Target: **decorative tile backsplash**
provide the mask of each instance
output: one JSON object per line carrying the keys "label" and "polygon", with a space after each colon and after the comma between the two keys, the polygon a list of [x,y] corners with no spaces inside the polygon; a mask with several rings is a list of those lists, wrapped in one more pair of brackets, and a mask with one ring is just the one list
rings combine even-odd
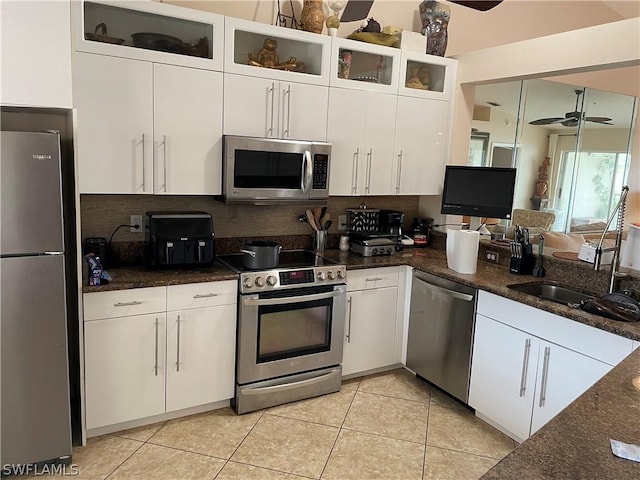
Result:
{"label": "decorative tile backsplash", "polygon": [[[216,238],[275,237],[294,235],[312,235],[312,229],[307,223],[299,222],[298,217],[304,213],[308,206],[282,205],[274,206],[228,205],[207,196],[163,196],[141,195],[81,195],[80,205],[81,215],[81,238],[92,237],[109,237],[119,225],[129,224],[131,215],[143,215],[148,211],[204,211],[212,214]],[[338,234],[338,216],[347,214],[346,208],[359,208],[363,202],[369,208],[400,210],[405,213],[405,229],[411,225],[413,218],[419,216],[419,196],[371,196],[369,197],[330,197],[326,208],[333,221],[329,234]],[[123,227],[113,236],[113,243],[144,241],[144,233],[130,233],[129,227]]]}

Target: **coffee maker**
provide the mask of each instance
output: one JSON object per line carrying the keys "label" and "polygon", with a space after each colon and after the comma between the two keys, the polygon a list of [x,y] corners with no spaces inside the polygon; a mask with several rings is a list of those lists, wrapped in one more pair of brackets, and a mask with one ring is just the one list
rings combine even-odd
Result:
{"label": "coffee maker", "polygon": [[402,211],[388,210],[380,210],[380,228],[381,232],[387,235],[394,240],[400,240],[403,235],[403,224],[405,215]]}

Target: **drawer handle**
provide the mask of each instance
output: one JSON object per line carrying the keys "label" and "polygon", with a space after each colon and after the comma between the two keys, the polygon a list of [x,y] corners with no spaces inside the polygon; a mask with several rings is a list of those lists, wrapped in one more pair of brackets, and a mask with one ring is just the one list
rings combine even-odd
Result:
{"label": "drawer handle", "polygon": [[138,305],[142,305],[142,302],[138,301],[132,301],[130,302],[119,302],[114,304],[114,307],[135,306]]}
{"label": "drawer handle", "polygon": [[197,294],[193,296],[194,299],[209,298],[218,296],[218,294],[214,293],[210,293],[206,294]]}
{"label": "drawer handle", "polygon": [[373,278],[366,278],[365,280],[366,282],[373,281],[380,281],[384,279],[381,277],[375,277]]}

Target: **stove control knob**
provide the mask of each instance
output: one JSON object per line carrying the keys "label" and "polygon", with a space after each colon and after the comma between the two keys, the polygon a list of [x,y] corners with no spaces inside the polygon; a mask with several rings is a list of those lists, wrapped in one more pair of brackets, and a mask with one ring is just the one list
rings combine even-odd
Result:
{"label": "stove control knob", "polygon": [[260,287],[264,287],[265,283],[265,279],[264,278],[259,276],[259,277],[256,278],[255,281],[256,286]]}
{"label": "stove control knob", "polygon": [[253,279],[250,277],[246,277],[243,283],[246,288],[251,288],[253,285]]}
{"label": "stove control knob", "polygon": [[275,276],[271,275],[270,274],[267,278],[267,283],[269,286],[273,286],[276,285],[277,282],[277,278]]}
{"label": "stove control knob", "polygon": [[335,279],[335,275],[333,271],[329,270],[327,273],[327,276],[328,280],[333,280]]}
{"label": "stove control knob", "polygon": [[324,271],[319,271],[317,274],[317,276],[318,280],[323,281],[325,280],[325,275]]}
{"label": "stove control knob", "polygon": [[337,277],[338,279],[342,279],[346,276],[345,275],[343,270],[338,270],[337,273]]}

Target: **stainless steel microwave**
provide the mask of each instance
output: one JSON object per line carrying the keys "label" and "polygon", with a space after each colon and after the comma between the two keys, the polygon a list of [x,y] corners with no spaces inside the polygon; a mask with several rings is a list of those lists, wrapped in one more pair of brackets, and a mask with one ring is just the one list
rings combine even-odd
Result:
{"label": "stainless steel microwave", "polygon": [[222,200],[226,203],[243,203],[261,205],[284,203],[301,203],[316,204],[326,202],[329,194],[329,181],[331,145],[327,143],[234,136],[225,136],[223,144],[223,171]]}

